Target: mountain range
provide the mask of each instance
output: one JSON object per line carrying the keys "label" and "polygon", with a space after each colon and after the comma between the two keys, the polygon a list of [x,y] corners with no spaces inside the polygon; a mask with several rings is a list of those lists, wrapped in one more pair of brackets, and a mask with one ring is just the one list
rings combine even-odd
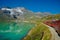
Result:
{"label": "mountain range", "polygon": [[20,20],[25,19],[38,18],[42,18],[43,17],[53,15],[51,13],[47,12],[34,12],[27,9],[23,7],[10,8],[6,7],[5,8],[1,8],[0,11],[0,19],[5,19],[3,20],[7,19],[11,20],[9,19],[22,19]]}

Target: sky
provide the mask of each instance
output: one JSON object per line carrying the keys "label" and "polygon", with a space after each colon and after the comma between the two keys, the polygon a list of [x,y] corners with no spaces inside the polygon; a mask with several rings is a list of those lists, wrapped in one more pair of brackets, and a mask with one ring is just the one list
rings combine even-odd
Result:
{"label": "sky", "polygon": [[19,7],[25,7],[25,8],[34,12],[49,12],[53,14],[55,14],[59,13],[60,15],[60,0],[0,0],[0,8],[5,7],[7,6],[12,8]]}

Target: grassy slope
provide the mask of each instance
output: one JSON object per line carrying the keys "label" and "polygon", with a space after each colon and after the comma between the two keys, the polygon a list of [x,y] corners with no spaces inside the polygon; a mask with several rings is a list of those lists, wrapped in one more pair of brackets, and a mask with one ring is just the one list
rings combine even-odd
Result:
{"label": "grassy slope", "polygon": [[[44,17],[40,19],[34,19],[36,18],[32,19],[35,20],[37,24],[37,26],[35,28],[31,29],[31,30],[28,34],[23,40],[43,40],[41,39],[46,40],[50,40],[51,36],[49,29],[44,25],[42,23],[43,22],[47,20],[51,20],[56,19],[54,20],[58,19],[59,21],[60,17],[60,14],[55,14],[57,15],[51,15]],[[43,35],[44,35],[44,36],[43,37]],[[41,22],[41,23],[40,23],[40,22]]]}
{"label": "grassy slope", "polygon": [[55,20],[53,19],[58,20],[60,20],[60,14],[54,14],[56,15],[51,15],[41,18],[42,21],[51,20]]}
{"label": "grassy slope", "polygon": [[46,26],[41,23],[40,23],[36,25],[37,26],[32,29],[31,30],[28,34],[23,40],[43,40],[41,39],[46,40],[50,40],[51,36],[51,34],[49,30]]}

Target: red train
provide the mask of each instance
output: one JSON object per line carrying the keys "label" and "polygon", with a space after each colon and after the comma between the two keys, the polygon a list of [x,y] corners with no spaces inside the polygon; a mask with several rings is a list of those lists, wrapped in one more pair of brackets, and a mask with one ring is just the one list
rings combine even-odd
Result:
{"label": "red train", "polygon": [[48,20],[44,22],[46,24],[50,26],[51,27],[55,28],[55,29],[58,33],[60,36],[60,20]]}

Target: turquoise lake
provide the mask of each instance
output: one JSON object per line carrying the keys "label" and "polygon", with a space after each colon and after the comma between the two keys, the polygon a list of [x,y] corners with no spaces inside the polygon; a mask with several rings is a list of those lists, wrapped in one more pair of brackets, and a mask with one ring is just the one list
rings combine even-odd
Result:
{"label": "turquoise lake", "polygon": [[28,33],[35,25],[36,24],[23,22],[18,23],[14,22],[0,22],[0,40],[22,40]]}

